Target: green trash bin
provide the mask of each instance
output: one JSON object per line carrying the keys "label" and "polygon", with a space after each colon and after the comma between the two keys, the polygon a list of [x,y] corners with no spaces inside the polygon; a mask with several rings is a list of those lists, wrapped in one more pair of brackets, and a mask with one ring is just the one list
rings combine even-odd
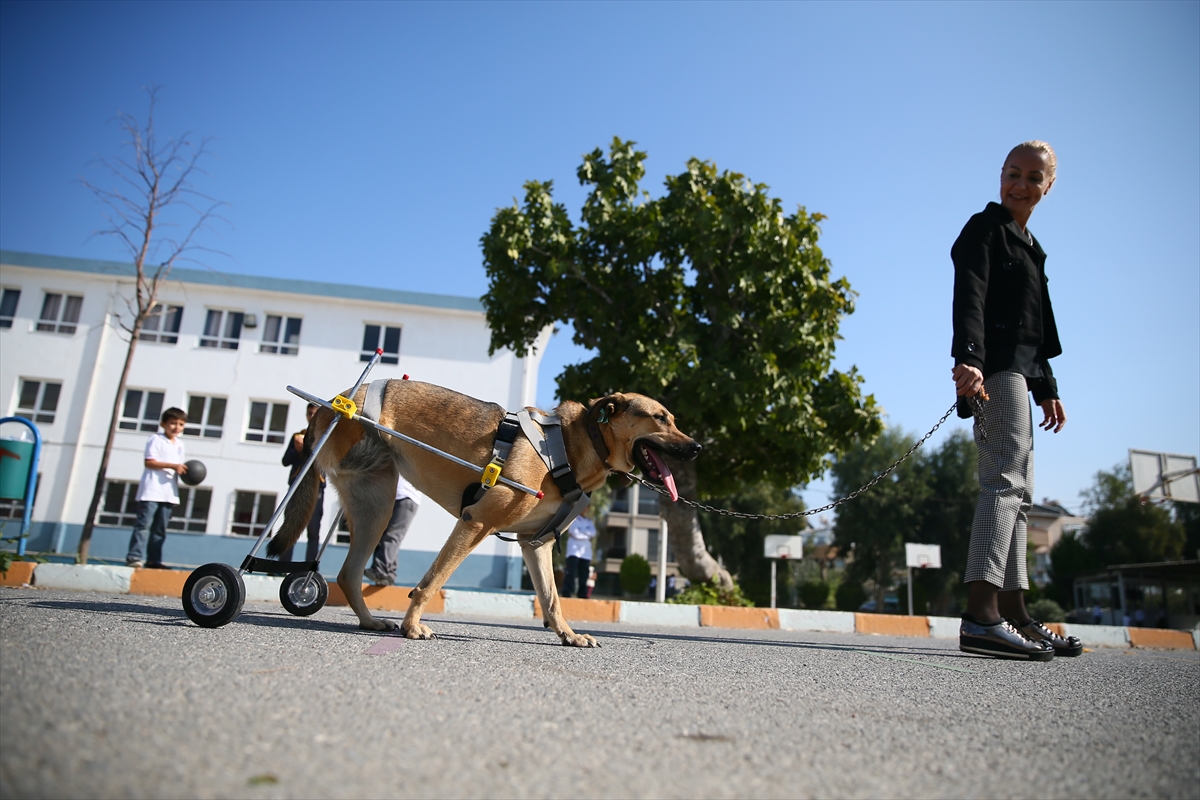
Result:
{"label": "green trash bin", "polygon": [[30,468],[33,459],[34,443],[20,440],[0,440],[0,499],[25,500]]}

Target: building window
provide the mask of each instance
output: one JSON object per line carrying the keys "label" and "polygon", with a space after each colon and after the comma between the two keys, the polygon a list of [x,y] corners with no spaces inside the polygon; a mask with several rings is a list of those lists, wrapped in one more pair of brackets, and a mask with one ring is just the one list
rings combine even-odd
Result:
{"label": "building window", "polygon": [[659,514],[659,494],[653,490],[640,485],[637,490],[638,496],[637,509],[637,513],[641,515],[650,515],[655,516]]}
{"label": "building window", "polygon": [[605,551],[605,558],[620,559],[625,558],[628,552],[628,532],[625,527],[615,526],[608,526],[607,531],[609,539],[609,544]]}
{"label": "building window", "polygon": [[275,315],[267,315],[265,322],[260,352],[287,355],[297,355],[302,321],[302,318],[286,317]]}
{"label": "building window", "polygon": [[95,524],[100,526],[119,527],[132,527],[136,524],[137,512],[137,497],[139,482],[107,480],[105,486],[102,505],[98,512]]}
{"label": "building window", "polygon": [[288,410],[288,404],[257,401],[252,401],[250,405],[250,411],[245,440],[251,442],[264,442],[278,444],[284,443]]}
{"label": "building window", "polygon": [[227,400],[225,398],[190,395],[187,408],[188,420],[183,431],[183,435],[217,439],[221,438]]}
{"label": "building window", "polygon": [[166,306],[160,303],[155,305],[144,321],[142,330],[139,336],[139,340],[169,344],[177,344],[183,310],[182,306]]}
{"label": "building window", "polygon": [[350,544],[350,532],[348,522],[346,515],[343,512],[337,524],[337,530],[335,538],[335,543],[340,544]]}
{"label": "building window", "polygon": [[155,433],[158,429],[160,419],[163,411],[164,399],[164,392],[135,389],[127,389],[118,426],[120,430],[137,431]]}
{"label": "building window", "polygon": [[275,493],[262,493],[238,490],[235,494],[235,500],[233,520],[230,530],[231,534],[256,537],[261,534],[275,509],[276,497]]}
{"label": "building window", "polygon": [[363,345],[360,361],[370,361],[377,349],[382,348],[383,352],[380,362],[386,364],[398,364],[401,331],[399,327],[384,326],[375,324],[366,324],[364,331]]}
{"label": "building window", "polygon": [[[652,563],[657,563],[659,556],[659,548],[661,536],[661,531],[656,529],[646,529],[648,548],[648,554],[647,559]],[[667,553],[667,562],[676,562],[675,555],[668,540]]]}
{"label": "building window", "polygon": [[207,529],[207,521],[211,504],[212,490],[205,488],[201,489],[179,486],[179,501],[174,510],[171,519],[168,524],[168,530],[192,533],[205,533]]}
{"label": "building window", "polygon": [[0,296],[0,328],[11,328],[12,326],[20,296],[20,290],[5,288]]}
{"label": "building window", "polygon": [[58,403],[61,392],[62,384],[57,382],[41,381],[34,381],[22,379],[21,383],[17,410],[17,414],[37,423],[44,423],[49,424],[54,422]]}
{"label": "building window", "polygon": [[244,319],[244,314],[240,312],[208,309],[204,331],[199,343],[201,347],[223,348],[237,350]]}
{"label": "building window", "polygon": [[78,323],[83,300],[82,296],[68,295],[46,292],[41,315],[35,330],[65,334],[74,334]]}

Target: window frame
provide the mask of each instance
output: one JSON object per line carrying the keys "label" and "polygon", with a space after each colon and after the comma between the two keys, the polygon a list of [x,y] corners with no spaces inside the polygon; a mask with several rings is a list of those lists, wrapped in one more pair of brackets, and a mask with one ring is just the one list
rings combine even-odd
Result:
{"label": "window frame", "polygon": [[[185,424],[183,435],[200,439],[207,439],[220,440],[223,435],[223,427],[228,411],[228,397],[187,393],[187,408],[188,420]],[[221,401],[221,418],[219,424],[214,424],[211,420],[214,401]],[[194,414],[193,406],[196,400],[202,400],[200,414]]]}
{"label": "window frame", "polygon": [[[380,364],[398,364],[403,331],[403,326],[383,323],[365,322],[364,326],[363,345],[360,355],[360,362],[369,362],[374,356],[377,348],[383,348],[384,352],[380,359]],[[395,347],[394,351],[387,349],[387,343],[388,333],[395,331]],[[376,343],[368,348],[368,339],[372,328],[376,329],[374,339]]]}
{"label": "window frame", "polygon": [[[140,482],[118,479],[106,479],[102,495],[102,501],[97,510],[94,523],[97,527],[120,528],[131,528],[135,526],[137,517],[137,495]],[[110,491],[118,486],[122,487],[120,508],[114,512],[109,510]],[[105,517],[109,517],[109,521],[105,521]]]}
{"label": "window frame", "polygon": [[[35,331],[53,333],[65,335],[74,335],[77,331],[84,295],[69,294],[65,292],[44,291],[42,309],[35,327]],[[56,298],[52,307],[51,298]],[[48,312],[53,316],[47,316]]]}
{"label": "window frame", "polygon": [[[144,321],[142,330],[139,335],[139,341],[171,345],[177,344],[184,307],[180,305],[170,305],[159,301],[151,310]],[[153,320],[153,328],[149,327]]]}
{"label": "window frame", "polygon": [[[20,302],[21,292],[20,288],[8,286],[9,287],[0,287],[0,329],[12,328]],[[12,298],[11,308],[6,307],[10,298]]]}
{"label": "window frame", "polygon": [[[298,356],[303,318],[288,316],[281,314],[266,314],[263,327],[263,333],[259,348],[259,353],[263,353]],[[294,332],[292,323],[296,323]]]}
{"label": "window frame", "polygon": [[[18,382],[18,396],[16,406],[16,415],[23,416],[38,424],[54,424],[58,410],[58,404],[61,399],[63,382],[45,379],[32,379],[21,377]],[[35,391],[34,402],[30,407],[21,403],[26,395],[25,387],[29,383],[39,384]],[[53,405],[47,410],[45,406],[45,396],[48,386],[57,387],[53,397]]]}
{"label": "window frame", "polygon": [[[290,410],[290,403],[286,401],[250,399],[242,441],[248,443],[278,445],[284,443],[287,438],[287,421]],[[263,417],[263,428],[257,428],[251,427],[254,421],[256,404],[265,406]],[[282,428],[277,429],[271,426],[276,420],[277,409],[283,407],[283,415]]]}
{"label": "window frame", "polygon": [[[159,430],[162,413],[166,407],[165,390],[156,390],[127,386],[118,421],[118,431],[137,433],[155,433]],[[127,414],[131,397],[135,393],[139,394],[137,412],[138,416],[134,417]],[[158,411],[151,416],[146,416],[151,407],[151,401],[156,395],[158,399]]]}
{"label": "window frame", "polygon": [[[245,312],[228,309],[212,308],[207,308],[204,327],[198,341],[198,346],[204,348],[238,350],[246,316]],[[216,317],[216,326],[213,325],[214,315],[220,315]],[[231,333],[231,328],[236,328],[236,332]],[[210,333],[214,328],[216,332]]]}
{"label": "window frame", "polygon": [[[274,511],[279,499],[277,493],[236,489],[234,494],[228,531],[228,535],[246,538],[257,538],[262,532]],[[250,511],[251,517],[248,521],[242,522],[238,520],[239,508],[239,500],[247,494],[253,498]],[[262,500],[267,497],[271,498],[271,510],[267,512],[265,518],[262,513]],[[237,530],[238,526],[246,528],[245,533]]]}
{"label": "window frame", "polygon": [[[212,488],[191,487],[180,485],[179,490],[179,503],[175,508],[167,527],[168,532],[198,535],[207,534],[207,523],[212,510],[212,498],[213,492]],[[204,517],[199,517],[194,516],[197,499],[204,497]]]}

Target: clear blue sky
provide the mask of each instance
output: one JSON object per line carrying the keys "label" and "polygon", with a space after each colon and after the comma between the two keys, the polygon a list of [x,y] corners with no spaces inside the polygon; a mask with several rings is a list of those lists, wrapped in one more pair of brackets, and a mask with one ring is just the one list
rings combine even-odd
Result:
{"label": "clear blue sky", "polygon": [[[996,196],[1000,163],[1012,144],[1034,137],[1050,141],[1059,152],[1059,180],[1030,223],[1049,255],[1047,270],[1066,353],[1054,363],[1070,422],[1062,434],[1037,436],[1037,494],[1074,506],[1094,473],[1126,459],[1128,447],[1196,454],[1200,449],[1200,14],[1199,3],[349,3],[3,3],[0,7],[0,248],[93,258],[125,258],[113,241],[88,236],[103,224],[102,209],[75,179],[100,175],[88,162],[119,152],[116,111],[145,114],[144,85],[160,84],[159,131],[217,137],[200,189],[229,203],[229,222],[203,243],[232,255],[205,259],[216,270],[475,296],[487,290],[478,242],[496,208],[511,203],[526,179],[554,179],[557,197],[577,212],[583,194],[573,175],[583,153],[620,135],[649,152],[647,188],[657,195],[664,177],[695,155],[769,185],[785,205],[825,213],[823,251],[860,294],[857,311],[842,327],[837,364],[858,366],[892,426],[924,431],[950,403],[950,245],[968,217]],[[552,406],[554,375],[582,353],[560,334],[548,348],[538,397]],[[820,481],[805,493],[810,506],[825,502],[829,484]]]}

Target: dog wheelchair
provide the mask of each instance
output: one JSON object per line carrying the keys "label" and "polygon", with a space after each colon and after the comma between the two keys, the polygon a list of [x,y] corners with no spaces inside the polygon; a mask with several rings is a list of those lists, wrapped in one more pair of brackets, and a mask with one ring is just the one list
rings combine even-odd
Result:
{"label": "dog wheelchair", "polygon": [[183,607],[188,618],[201,627],[216,628],[226,625],[240,614],[246,598],[244,575],[250,573],[284,576],[279,593],[280,602],[289,613],[298,616],[309,616],[320,610],[328,600],[329,584],[319,572],[320,561],[342,518],[341,510],[334,518],[322,542],[316,559],[311,561],[281,561],[257,556],[299,485],[339,423],[345,420],[358,422],[459,464],[482,474],[480,485],[485,488],[501,483],[539,498],[544,497],[542,492],[501,476],[501,465],[494,461],[483,468],[382,425],[359,412],[353,398],[383,354],[383,349],[377,349],[350,392],[328,401],[288,385],[288,391],[309,402],[333,411],[334,418],[316,444],[239,568],[220,562],[209,563],[195,569],[186,580],[182,594]]}

